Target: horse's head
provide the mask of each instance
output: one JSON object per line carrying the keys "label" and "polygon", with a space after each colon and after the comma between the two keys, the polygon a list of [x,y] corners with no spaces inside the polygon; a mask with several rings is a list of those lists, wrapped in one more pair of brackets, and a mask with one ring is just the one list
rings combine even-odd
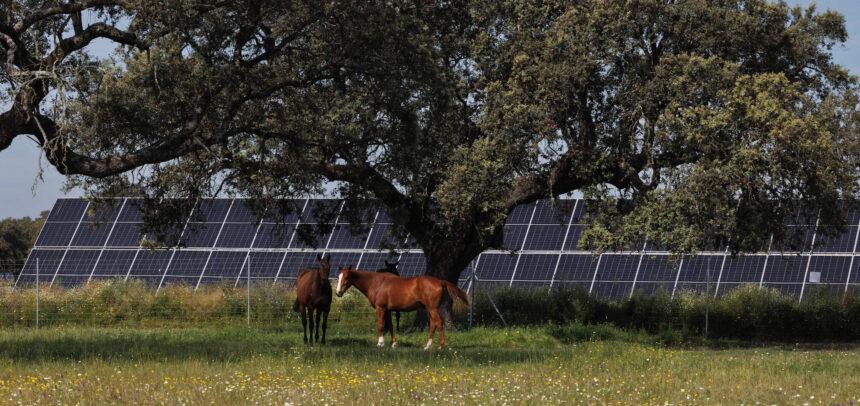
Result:
{"label": "horse's head", "polygon": [[344,267],[339,267],[338,284],[337,282],[336,294],[338,297],[342,297],[346,290],[352,285],[351,276],[352,266],[346,266]]}
{"label": "horse's head", "polygon": [[394,274],[399,275],[399,272],[397,271],[397,267],[399,264],[399,262],[395,262],[389,263],[386,259],[385,261],[385,266],[384,271],[390,273]]}
{"label": "horse's head", "polygon": [[319,254],[317,255],[317,259],[319,262],[319,269],[324,272],[324,274],[328,275],[330,268],[330,263],[331,255],[329,254]]}

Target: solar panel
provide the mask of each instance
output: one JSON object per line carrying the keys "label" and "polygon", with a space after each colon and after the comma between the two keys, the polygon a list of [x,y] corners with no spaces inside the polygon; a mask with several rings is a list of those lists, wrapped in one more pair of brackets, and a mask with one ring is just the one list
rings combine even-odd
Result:
{"label": "solar panel", "polygon": [[767,258],[763,255],[747,255],[735,257],[727,256],[720,282],[738,282],[759,283],[761,279],[765,261]]}
{"label": "solar panel", "polygon": [[236,223],[255,223],[259,222],[259,218],[251,207],[251,201],[247,199],[235,199],[226,220],[227,222]]}
{"label": "solar panel", "polygon": [[232,203],[232,199],[206,199],[201,201],[195,209],[195,216],[194,221],[197,221],[211,223],[220,223],[224,221],[230,208]]}
{"label": "solar panel", "polygon": [[595,296],[614,300],[618,300],[626,298],[629,296],[633,286],[632,282],[601,282],[597,281],[594,285],[592,292]]}
{"label": "solar panel", "polygon": [[295,226],[291,225],[269,224],[261,224],[261,226],[254,243],[254,248],[287,248],[289,245],[295,229]]}
{"label": "solar panel", "polygon": [[38,273],[40,283],[50,283],[60,263],[64,256],[65,251],[55,250],[50,250],[34,249],[31,252],[21,272],[18,283],[25,284],[35,283],[36,279],[36,274]]}
{"label": "solar panel", "polygon": [[532,225],[528,232],[525,243],[524,250],[547,250],[556,251],[560,250],[568,227],[560,225]]}
{"label": "solar panel", "polygon": [[404,253],[400,258],[400,262],[399,267],[401,276],[405,277],[422,275],[426,273],[427,267],[426,261],[423,254],[415,253]]}
{"label": "solar panel", "polygon": [[257,234],[258,224],[252,223],[233,223],[229,224],[224,224],[216,243],[216,247],[229,248],[250,248],[256,234]]}
{"label": "solar panel", "polygon": [[562,284],[573,282],[586,282],[589,286],[593,279],[597,265],[598,257],[590,254],[562,254],[555,275],[555,280]]}
{"label": "solar panel", "polygon": [[179,277],[200,277],[210,253],[206,251],[197,251],[177,250],[167,269],[166,277],[170,278]]}
{"label": "solar panel", "polygon": [[331,223],[336,219],[343,201],[337,199],[310,199],[306,207],[301,216],[301,222],[306,223],[318,223],[322,222]]}
{"label": "solar panel", "polygon": [[[809,265],[809,273],[819,272],[819,283],[828,284],[838,284],[842,285],[846,282],[851,261],[851,257],[845,256],[833,256],[829,257],[819,256],[813,256]],[[811,282],[810,278],[807,278],[807,283]]]}
{"label": "solar panel", "polygon": [[61,261],[56,275],[79,276],[85,276],[89,278],[100,252],[97,250],[69,250]]}
{"label": "solar panel", "polygon": [[793,283],[802,283],[809,256],[804,256],[792,254],[784,255],[770,255],[764,277],[764,282]]}
{"label": "solar panel", "polygon": [[117,218],[123,206],[124,199],[116,199],[102,202],[95,202],[91,203],[84,215],[84,220],[96,223],[113,223]]}
{"label": "solar panel", "polygon": [[367,242],[367,249],[398,249],[404,247],[405,237],[394,231],[394,226],[389,224],[381,224],[377,223],[373,227],[370,233],[370,236]]}
{"label": "solar panel", "polygon": [[652,296],[658,294],[671,295],[674,287],[674,283],[660,282],[637,282],[634,289],[634,295]]}
{"label": "solar panel", "polygon": [[248,271],[245,269],[247,253],[234,251],[213,251],[208,261],[203,277],[211,281],[215,279],[219,279],[231,281],[235,281],[240,274],[244,274]]}
{"label": "solar panel", "polygon": [[278,276],[278,280],[289,279],[295,279],[300,271],[306,268],[316,268],[319,264],[316,258],[319,253],[317,252],[290,252],[286,254],[286,258]]}
{"label": "solar panel", "polygon": [[118,217],[117,222],[143,222],[143,219],[141,213],[143,202],[141,199],[134,199],[130,198],[126,199],[123,207]]}
{"label": "solar panel", "polygon": [[858,226],[849,226],[845,232],[840,233],[834,237],[826,236],[820,232],[817,236],[814,251],[817,252],[833,252],[848,253],[853,251],[854,243],[857,233]]}
{"label": "solar panel", "polygon": [[142,223],[116,223],[107,241],[107,246],[112,247],[138,247],[143,236],[140,230]]}
{"label": "solar panel", "polygon": [[574,201],[568,200],[559,200],[554,204],[549,200],[541,200],[536,203],[536,207],[531,224],[566,225],[569,223],[574,205]]}
{"label": "solar panel", "polygon": [[363,233],[359,231],[358,233],[354,234],[350,227],[346,225],[340,224],[334,228],[332,236],[328,246],[329,249],[362,249],[364,246],[368,236],[366,232]]}
{"label": "solar panel", "polygon": [[619,255],[611,254],[613,255],[604,255],[597,271],[597,281],[633,281],[639,261],[640,255],[621,254]]}
{"label": "solar panel", "polygon": [[65,247],[69,244],[77,228],[77,223],[58,223],[49,221],[45,223],[37,241],[35,245],[38,247],[46,247],[50,246],[59,247]]}
{"label": "solar panel", "polygon": [[684,262],[680,267],[679,281],[682,283],[692,282],[699,283],[716,283],[722,263],[725,255],[696,255],[684,257]]}
{"label": "solar panel", "polygon": [[71,245],[80,247],[85,246],[95,246],[95,247],[104,245],[112,228],[113,224],[111,223],[96,223],[87,221],[80,224]]}
{"label": "solar panel", "polygon": [[[244,275],[243,266],[250,266],[252,278],[290,280],[303,268],[317,265],[316,254],[325,251],[333,255],[332,275],[338,265],[355,264],[372,271],[382,267],[385,260],[400,261],[400,270],[406,276],[426,273],[427,263],[414,239],[396,231],[384,208],[363,209],[336,199],[300,199],[280,201],[260,220],[246,199],[205,199],[194,205],[194,213],[181,236],[181,246],[153,251],[139,248],[141,237],[140,199],[128,198],[102,204],[78,199],[61,199],[57,201],[22,271],[18,284],[34,283],[35,260],[39,258],[41,279],[59,285],[86,283],[91,279],[129,276],[156,285],[172,283],[229,283]],[[600,256],[582,252],[578,246],[586,211],[586,201],[560,199],[554,203],[544,200],[514,208],[505,226],[502,249],[486,251],[473,261],[475,272],[488,289],[512,285],[523,288],[578,288],[588,290],[594,295],[613,298],[671,290],[673,295],[688,291],[708,291],[720,295],[745,284],[763,285],[799,296],[821,292],[855,292],[860,296],[860,261],[854,260],[860,213],[851,211],[846,231],[829,238],[800,212],[786,222],[791,236],[785,244],[775,243],[771,252],[734,257],[723,251],[703,252],[674,262],[657,245],[638,242],[620,252],[608,252]],[[338,224],[329,232],[321,232],[315,227],[319,217]],[[297,227],[317,239],[314,245],[298,239]],[[347,223],[358,218],[366,228],[354,234]],[[461,274],[461,282],[468,283],[470,270]]]}
{"label": "solar panel", "polygon": [[251,269],[251,278],[265,278],[274,279],[284,260],[285,253],[281,252],[251,252],[248,259],[250,269]]}
{"label": "solar panel", "polygon": [[516,271],[512,278],[517,281],[545,281],[549,282],[551,280],[555,265],[558,259],[558,254],[524,254],[520,256]]}
{"label": "solar panel", "polygon": [[650,255],[646,254],[643,258],[637,280],[637,286],[643,282],[672,282],[676,279],[679,263],[673,261],[666,255]]}
{"label": "solar panel", "polygon": [[221,223],[188,223],[188,224],[180,240],[182,244],[187,247],[194,247],[198,248],[213,247],[221,229]]}
{"label": "solar panel", "polygon": [[504,254],[488,254],[484,253],[478,258],[475,272],[479,279],[490,281],[503,281],[509,283],[511,279],[516,261],[516,255]]}
{"label": "solar panel", "polygon": [[530,224],[530,220],[535,208],[535,204],[533,203],[518,206],[512,211],[507,220],[507,224],[512,225],[526,225]]}
{"label": "solar panel", "polygon": [[84,214],[85,211],[88,205],[87,201],[79,199],[58,199],[51,211],[48,220],[49,222],[54,221],[78,222]]}
{"label": "solar panel", "polygon": [[137,253],[135,250],[105,250],[102,254],[98,261],[97,265],[95,266],[93,276],[120,276],[124,277],[126,276]]}
{"label": "solar panel", "polygon": [[566,240],[564,244],[564,250],[569,251],[575,251],[580,250],[578,245],[581,234],[585,227],[586,226],[580,225],[571,225],[567,233]]}
{"label": "solar panel", "polygon": [[506,225],[504,228],[504,249],[509,250],[520,250],[526,237],[526,233],[528,229],[528,225]]}
{"label": "solar panel", "polygon": [[140,250],[131,268],[129,277],[145,277],[154,276],[160,279],[164,273],[173,255],[174,251],[170,250]]}

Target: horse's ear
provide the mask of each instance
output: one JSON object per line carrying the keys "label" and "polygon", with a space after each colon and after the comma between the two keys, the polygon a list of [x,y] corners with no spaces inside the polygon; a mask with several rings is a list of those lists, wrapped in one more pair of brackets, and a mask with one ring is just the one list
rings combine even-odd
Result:
{"label": "horse's ear", "polygon": [[322,260],[322,256],[321,254],[317,254],[316,258],[319,262],[320,261]]}
{"label": "horse's ear", "polygon": [[389,267],[391,265],[386,258],[384,261],[386,267]]}
{"label": "horse's ear", "polygon": [[324,256],[324,258],[325,260],[330,261],[331,257],[331,254],[330,253],[326,253]]}

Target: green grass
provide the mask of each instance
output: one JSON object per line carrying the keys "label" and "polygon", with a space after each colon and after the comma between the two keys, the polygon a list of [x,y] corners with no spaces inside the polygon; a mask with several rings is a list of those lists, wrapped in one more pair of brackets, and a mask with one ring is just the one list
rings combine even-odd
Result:
{"label": "green grass", "polygon": [[398,349],[376,348],[372,329],[332,324],[328,346],[305,346],[297,323],[279,328],[247,328],[235,325],[188,328],[89,327],[57,326],[38,330],[29,328],[0,330],[0,403],[42,404],[225,404],[248,403],[275,404],[391,404],[442,403],[475,404],[602,403],[689,403],[846,404],[860,400],[860,349],[852,346],[804,347],[787,345],[738,348],[721,341],[717,347],[703,346],[676,348],[658,345],[659,337],[602,326],[569,325],[503,329],[485,328],[448,333],[450,350],[421,351],[427,333],[405,334]]}

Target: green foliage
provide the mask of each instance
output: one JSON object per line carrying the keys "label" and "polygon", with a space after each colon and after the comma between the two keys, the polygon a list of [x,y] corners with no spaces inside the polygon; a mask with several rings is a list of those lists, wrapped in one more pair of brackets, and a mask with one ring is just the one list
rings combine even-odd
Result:
{"label": "green foliage", "polygon": [[[659,337],[659,341],[667,343],[697,342],[703,337],[706,311],[709,319],[708,338],[763,341],[860,341],[860,303],[852,296],[843,299],[829,292],[810,290],[801,304],[794,298],[774,290],[750,285],[737,288],[716,299],[694,293],[684,292],[673,298],[663,292],[652,296],[637,296],[617,302],[598,299],[578,290],[530,290],[500,289],[492,293],[493,299],[501,310],[506,322],[513,325],[534,325],[551,324],[558,335],[578,337],[591,334],[599,337],[599,333],[589,333],[593,326],[607,324],[629,331],[643,331]],[[474,319],[480,325],[502,325],[500,320],[484,294],[475,296]]]}
{"label": "green foliage", "polygon": [[[43,73],[44,65],[68,67],[73,80],[45,78],[24,86],[35,95],[21,99],[16,111],[44,111],[46,90],[69,85],[68,99],[55,100],[57,116],[45,117],[44,145],[53,164],[66,173],[85,175],[71,181],[97,196],[128,194],[148,197],[150,234],[165,241],[180,228],[169,222],[190,212],[191,204],[172,210],[170,199],[232,194],[256,198],[262,210],[273,208],[276,199],[309,194],[340,194],[363,204],[383,204],[397,228],[405,228],[425,251],[429,272],[453,281],[480,251],[502,245],[505,219],[517,205],[577,191],[594,200],[581,244],[599,251],[623,248],[644,239],[679,254],[728,243],[733,252],[761,250],[771,233],[776,243],[790,242],[786,216],[820,217],[821,230],[837,234],[844,226],[846,208],[841,202],[859,197],[858,80],[834,62],[831,50],[848,39],[843,16],[811,7],[791,7],[783,1],[671,1],[653,0],[382,2],[179,1],[130,1],[108,9],[97,4],[87,7],[107,26],[124,17],[134,22],[117,42],[126,45],[112,59],[90,64],[86,50],[71,44],[56,63],[42,62],[46,40],[80,31],[72,12],[48,14],[22,33],[6,29],[34,55],[9,53],[17,70]],[[41,5],[21,3],[5,12],[11,26]],[[32,133],[15,114],[3,118],[15,135]]]}
{"label": "green foliage", "polygon": [[25,217],[18,219],[8,218],[0,221],[0,272],[8,272],[15,275],[19,272],[30,250],[35,243],[39,233],[48,215],[47,211],[41,213],[40,218],[32,219],[29,217]]}

